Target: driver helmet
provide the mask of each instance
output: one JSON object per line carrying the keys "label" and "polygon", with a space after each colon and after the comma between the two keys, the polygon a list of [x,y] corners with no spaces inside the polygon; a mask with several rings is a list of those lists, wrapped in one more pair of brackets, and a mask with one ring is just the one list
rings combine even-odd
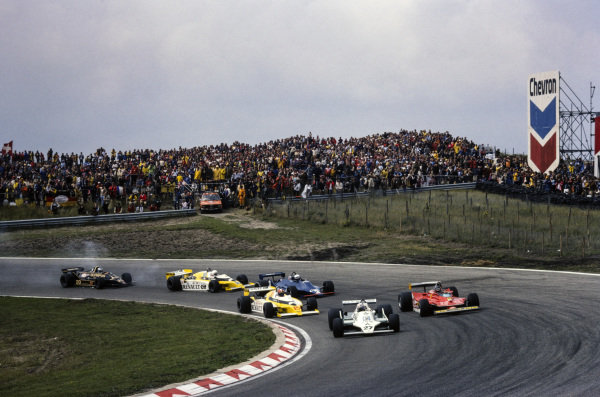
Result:
{"label": "driver helmet", "polygon": [[301,279],[300,275],[298,274],[294,274],[293,276],[293,280],[296,281],[300,281]]}
{"label": "driver helmet", "polygon": [[435,284],[434,290],[437,294],[438,293],[442,292],[442,288],[441,283],[439,283],[439,282]]}
{"label": "driver helmet", "polygon": [[359,312],[367,310],[367,304],[363,302],[362,302],[357,305],[357,311],[359,311]]}
{"label": "driver helmet", "polygon": [[97,266],[95,270],[97,272],[103,272],[103,268],[99,266]]}
{"label": "driver helmet", "polygon": [[209,275],[214,277],[215,276],[217,275],[217,270],[213,270],[209,272]]}
{"label": "driver helmet", "polygon": [[285,291],[284,290],[283,288],[279,287],[276,290],[276,291],[279,296],[283,296]]}

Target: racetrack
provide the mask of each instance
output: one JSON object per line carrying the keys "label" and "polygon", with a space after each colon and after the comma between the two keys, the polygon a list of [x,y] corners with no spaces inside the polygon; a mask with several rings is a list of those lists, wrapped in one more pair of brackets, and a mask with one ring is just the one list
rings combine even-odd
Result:
{"label": "racetrack", "polygon": [[[217,396],[285,394],[289,396],[371,395],[392,396],[431,393],[462,396],[525,395],[597,395],[600,384],[600,331],[598,315],[600,300],[600,276],[563,273],[473,268],[310,262],[131,260],[22,259],[2,258],[0,262],[0,295],[103,298],[179,304],[235,311],[238,293],[173,293],[166,288],[164,272],[184,267],[200,270],[210,266],[233,277],[244,272],[252,282],[260,272],[276,271],[297,272],[318,285],[324,280],[334,280],[337,295],[319,299],[320,315],[301,318],[288,318],[283,321],[303,328],[312,338],[312,349],[306,356],[293,364],[259,378],[212,392]],[[392,303],[397,313],[397,296],[411,282],[439,280],[447,286],[456,285],[462,297],[471,292],[478,292],[483,310],[469,313],[422,318],[415,313],[400,313],[401,332],[397,334],[334,339],[327,326],[327,309],[341,306],[341,299],[377,298],[379,303]],[[119,274],[125,271],[132,273],[136,286],[122,289],[62,289],[59,284],[60,268],[79,265],[87,267],[98,262],[107,269]]]}

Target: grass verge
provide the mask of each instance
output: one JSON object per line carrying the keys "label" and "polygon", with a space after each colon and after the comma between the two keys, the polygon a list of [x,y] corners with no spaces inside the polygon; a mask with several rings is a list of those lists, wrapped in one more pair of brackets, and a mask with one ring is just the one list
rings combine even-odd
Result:
{"label": "grass verge", "polygon": [[589,272],[600,272],[600,211],[525,202],[502,196],[465,190],[449,192],[430,192],[325,202],[287,202],[269,207],[267,211],[255,208],[251,211],[233,209],[221,214],[131,223],[0,232],[0,251],[5,256],[59,257],[174,258],[210,258],[319,261],[347,261],[524,268]]}
{"label": "grass verge", "polygon": [[0,326],[0,396],[121,396],[193,378],[244,361],[265,350],[274,343],[275,337],[270,327],[248,318],[174,306],[88,299],[82,300],[46,299],[0,297],[0,305],[3,309],[3,320]]}

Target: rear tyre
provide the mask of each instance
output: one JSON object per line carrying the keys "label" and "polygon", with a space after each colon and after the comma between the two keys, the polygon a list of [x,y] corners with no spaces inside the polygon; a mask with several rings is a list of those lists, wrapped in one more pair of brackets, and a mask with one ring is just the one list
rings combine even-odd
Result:
{"label": "rear tyre", "polygon": [[244,285],[248,284],[248,279],[246,275],[245,274],[241,274],[236,277],[236,279],[237,281]]}
{"label": "rear tyre", "polygon": [[323,284],[322,292],[325,293],[333,293],[335,290],[334,283],[331,281],[324,281]]}
{"label": "rear tyre", "polygon": [[391,305],[389,304],[384,304],[382,305],[378,305],[376,309],[376,311],[377,315],[382,316],[384,313],[386,317],[390,317],[388,316],[393,313],[393,310]]}
{"label": "rear tyre", "polygon": [[250,313],[251,311],[251,298],[247,296],[243,296],[239,298],[238,297],[237,303],[238,309],[240,313]]}
{"label": "rear tyre", "polygon": [[332,330],[333,330],[333,322],[335,318],[341,318],[342,314],[340,313],[342,313],[341,309],[331,308],[330,308],[328,312],[328,321],[329,329]]}
{"label": "rear tyre", "polygon": [[99,278],[95,280],[94,287],[97,289],[103,289],[105,285],[105,280],[101,278]]}
{"label": "rear tyre", "polygon": [[384,304],[382,305],[383,309],[384,312],[387,318],[388,317],[392,314],[393,314],[393,309],[391,304]]}
{"label": "rear tyre", "polygon": [[209,292],[214,293],[218,292],[220,288],[219,282],[216,280],[211,280],[209,283],[208,288]]}
{"label": "rear tyre", "polygon": [[132,282],[132,277],[130,273],[123,273],[121,277],[127,284],[131,284]]}
{"label": "rear tyre", "polygon": [[452,286],[447,288],[452,291],[452,296],[455,297],[459,297],[458,289],[456,287]]}
{"label": "rear tyre", "polygon": [[169,290],[174,292],[179,291],[182,289],[181,282],[181,276],[172,276],[167,279],[167,286]]}
{"label": "rear tyre", "polygon": [[399,306],[401,311],[404,312],[408,312],[413,310],[412,299],[412,293],[410,292],[402,292],[398,297]]}
{"label": "rear tyre", "polygon": [[399,332],[400,330],[400,322],[399,315],[395,313],[389,315],[389,327],[395,332]]}
{"label": "rear tyre", "polygon": [[257,284],[262,287],[270,286],[269,285],[269,281],[267,280],[259,280]]}
{"label": "rear tyre", "polygon": [[475,293],[471,293],[469,294],[468,294],[466,302],[467,304],[467,306],[478,306],[480,305],[478,295]]}
{"label": "rear tyre", "polygon": [[309,311],[313,311],[317,310],[318,306],[317,299],[314,297],[309,297],[307,300],[307,310]]}
{"label": "rear tyre", "polygon": [[61,286],[64,288],[73,287],[75,283],[75,277],[70,273],[65,273],[61,275],[60,280]]}
{"label": "rear tyre", "polygon": [[344,335],[344,324],[342,319],[340,318],[335,318],[332,325],[333,333],[334,337],[338,338],[339,337],[343,337]]}
{"label": "rear tyre", "polygon": [[433,315],[433,306],[428,303],[430,302],[426,299],[421,299],[419,302],[420,311],[420,315],[421,317],[425,317]]}
{"label": "rear tyre", "polygon": [[263,306],[263,313],[266,318],[270,318],[274,317],[275,313],[272,303],[268,302],[266,302]]}

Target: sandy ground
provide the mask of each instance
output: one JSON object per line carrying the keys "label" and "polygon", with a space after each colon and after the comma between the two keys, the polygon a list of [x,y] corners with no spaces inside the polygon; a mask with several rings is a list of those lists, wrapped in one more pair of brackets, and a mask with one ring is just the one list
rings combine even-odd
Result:
{"label": "sandy ground", "polygon": [[[187,223],[194,222],[194,217],[187,218],[175,218],[131,224],[127,223],[104,224],[95,226],[71,227],[56,229],[5,233],[0,234],[0,250],[4,256],[127,257],[135,256],[146,257],[188,257],[192,255],[196,257],[225,257],[228,252],[234,257],[252,257],[260,259],[309,257],[322,248],[300,243],[287,246],[276,242],[266,247],[243,240],[224,237],[211,231],[193,228],[189,230],[181,229]],[[280,228],[277,224],[256,219],[241,212],[228,212],[219,214],[203,214],[202,216],[216,217],[228,222],[237,223],[240,227],[255,230],[263,230]],[[167,230],[169,226],[177,225],[179,230]],[[335,251],[336,243],[326,248]]]}

